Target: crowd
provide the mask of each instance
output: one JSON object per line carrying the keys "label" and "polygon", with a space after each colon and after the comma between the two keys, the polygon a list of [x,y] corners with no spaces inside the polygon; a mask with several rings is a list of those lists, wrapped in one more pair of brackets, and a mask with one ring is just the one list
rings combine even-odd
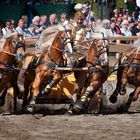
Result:
{"label": "crowd", "polygon": [[[104,19],[102,20],[97,18],[93,11],[91,10],[91,6],[89,2],[84,3],[86,4],[79,4],[75,5],[75,10],[78,11],[77,14],[79,11],[83,14],[82,21],[82,27],[80,23],[80,28],[85,27],[85,26],[91,29],[94,29],[95,26],[99,24],[101,24],[105,27],[108,32],[109,36],[118,36],[116,35],[130,36],[134,35],[135,36],[140,36],[140,16],[137,10],[137,9],[134,11],[130,13],[128,9],[119,10],[114,8],[113,15],[110,19]],[[59,23],[64,23],[65,21],[69,22],[72,20],[68,17],[67,13],[62,13],[59,19],[56,13],[52,13],[49,17],[45,15],[37,16],[35,16],[32,20],[32,22],[29,26],[28,23],[28,17],[25,15],[21,16],[16,26],[14,19],[6,19],[4,27],[3,27],[0,28],[0,36],[9,34],[13,32],[18,32],[22,34],[26,37],[34,36],[39,37],[43,30],[50,26],[55,25]]]}
{"label": "crowd", "polygon": [[34,5],[38,5],[53,4],[57,4],[55,3],[60,4],[67,4],[71,3],[72,5],[73,1],[74,0],[0,0],[0,4],[5,4],[3,5],[7,4],[5,5],[9,4],[7,5],[12,4],[18,4],[19,5],[31,3]]}

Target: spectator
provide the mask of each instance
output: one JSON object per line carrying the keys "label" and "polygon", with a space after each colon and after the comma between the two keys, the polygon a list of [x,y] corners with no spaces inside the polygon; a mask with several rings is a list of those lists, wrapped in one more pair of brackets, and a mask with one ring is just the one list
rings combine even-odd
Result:
{"label": "spectator", "polygon": [[118,17],[116,21],[116,25],[115,29],[116,27],[116,32],[117,34],[121,34],[121,29],[120,31],[121,25],[122,20],[121,17]]}
{"label": "spectator", "polygon": [[62,13],[60,17],[60,21],[63,23],[68,23],[69,22],[68,18],[67,13],[63,12],[65,13]]}
{"label": "spectator", "polygon": [[49,20],[49,26],[53,25],[57,25],[58,24],[57,15],[54,13],[50,15]]}
{"label": "spectator", "polygon": [[28,24],[27,26],[28,22],[28,17],[25,15],[23,15],[22,14],[21,19],[23,19],[25,23],[25,28],[27,28]]}
{"label": "spectator", "polygon": [[42,15],[40,18],[40,27],[47,28],[48,26],[48,20],[46,15]]}
{"label": "spectator", "polygon": [[15,26],[15,22],[12,18],[11,20],[11,30],[12,34],[14,32],[16,32]]}
{"label": "spectator", "polygon": [[[121,35],[128,36],[132,36],[132,33],[130,29],[129,28],[129,24],[128,19],[127,21],[126,19],[122,21],[122,27],[120,28],[121,32]],[[125,43],[128,44],[130,42],[128,41],[121,41],[121,43]]]}
{"label": "spectator", "polygon": [[9,20],[6,20],[5,25],[4,29],[3,27],[2,30],[3,35],[8,35],[12,33],[11,30],[11,20],[7,19]]}
{"label": "spectator", "polygon": [[38,35],[35,31],[36,25],[34,24],[30,24],[29,28],[26,30],[26,32],[25,37],[38,36]]}
{"label": "spectator", "polygon": [[17,32],[24,35],[26,34],[25,27],[25,21],[22,19],[21,18],[18,22],[18,25],[16,29]]}
{"label": "spectator", "polygon": [[87,21],[94,21],[95,19],[94,15],[95,15],[93,11],[91,10],[91,6],[89,2],[86,2],[83,6],[83,11],[82,11],[84,14],[84,16]]}
{"label": "spectator", "polygon": [[39,35],[40,35],[43,28],[40,28],[40,17],[39,16],[35,16],[32,21],[32,22],[36,27],[35,28],[35,32]]}
{"label": "spectator", "polygon": [[116,28],[116,23],[115,22],[111,22],[110,24],[111,36],[116,36],[117,35]]}
{"label": "spectator", "polygon": [[119,30],[121,30],[121,34],[125,36],[132,36],[132,34],[129,28],[129,24],[128,20],[123,20],[121,29]]}
{"label": "spectator", "polygon": [[[118,35],[116,26],[116,22],[114,21],[110,23],[110,34],[108,35],[113,36],[117,36]],[[115,40],[112,42],[120,43],[120,40]]]}
{"label": "spectator", "polygon": [[132,31],[132,35],[136,36],[140,36],[140,20],[138,20],[138,22],[136,26]]}

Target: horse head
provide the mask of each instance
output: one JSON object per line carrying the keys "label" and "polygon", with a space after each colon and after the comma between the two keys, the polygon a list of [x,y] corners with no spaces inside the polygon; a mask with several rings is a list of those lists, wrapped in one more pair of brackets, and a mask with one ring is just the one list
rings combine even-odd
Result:
{"label": "horse head", "polygon": [[67,57],[69,55],[73,53],[73,42],[72,44],[73,40],[73,37],[72,30],[68,27],[66,25],[62,26],[64,25],[57,25],[57,29],[54,34],[54,39],[52,40],[52,44],[50,46],[48,50],[49,50],[49,53],[51,57],[55,62],[57,58],[57,61],[60,61],[60,58],[62,61],[63,57]]}
{"label": "horse head", "polygon": [[106,29],[101,26],[96,26],[93,33],[92,32],[93,44],[90,46],[95,49],[96,47],[97,55],[98,56],[96,56],[98,60],[99,60],[101,65],[106,65],[108,63],[107,50],[108,52],[109,42],[107,39],[107,34]]}
{"label": "horse head", "polygon": [[[13,34],[8,37],[6,37],[6,41],[4,46],[3,47],[4,52],[10,54],[8,55],[12,54],[10,55],[15,56],[18,61],[24,60],[23,59],[25,55],[25,43],[23,35],[16,33],[15,33]],[[8,48],[10,48],[5,50],[5,47]]]}

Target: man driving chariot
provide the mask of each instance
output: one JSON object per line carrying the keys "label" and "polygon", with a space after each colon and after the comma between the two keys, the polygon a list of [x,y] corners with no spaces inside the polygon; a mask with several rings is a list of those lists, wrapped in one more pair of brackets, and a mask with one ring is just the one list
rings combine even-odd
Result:
{"label": "man driving chariot", "polygon": [[[71,26],[73,35],[74,35],[74,40],[73,44],[72,49],[71,49],[70,48],[66,54],[67,62],[67,66],[73,67],[74,61],[73,55],[72,55],[74,50],[79,50],[79,52],[82,48],[81,47],[83,42],[86,40],[91,38],[91,28],[87,27],[89,26],[84,25],[84,14],[82,12],[82,4],[78,3],[80,4],[77,4],[75,7],[76,12],[77,11],[74,16],[74,19],[70,21]],[[73,50],[71,51],[69,50]]]}

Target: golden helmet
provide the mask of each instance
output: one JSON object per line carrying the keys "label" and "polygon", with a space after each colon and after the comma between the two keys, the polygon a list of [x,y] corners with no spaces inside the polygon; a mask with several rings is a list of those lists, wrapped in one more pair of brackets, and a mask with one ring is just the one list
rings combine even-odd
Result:
{"label": "golden helmet", "polygon": [[75,20],[84,19],[84,15],[81,11],[77,11],[79,12],[76,12],[74,18]]}

